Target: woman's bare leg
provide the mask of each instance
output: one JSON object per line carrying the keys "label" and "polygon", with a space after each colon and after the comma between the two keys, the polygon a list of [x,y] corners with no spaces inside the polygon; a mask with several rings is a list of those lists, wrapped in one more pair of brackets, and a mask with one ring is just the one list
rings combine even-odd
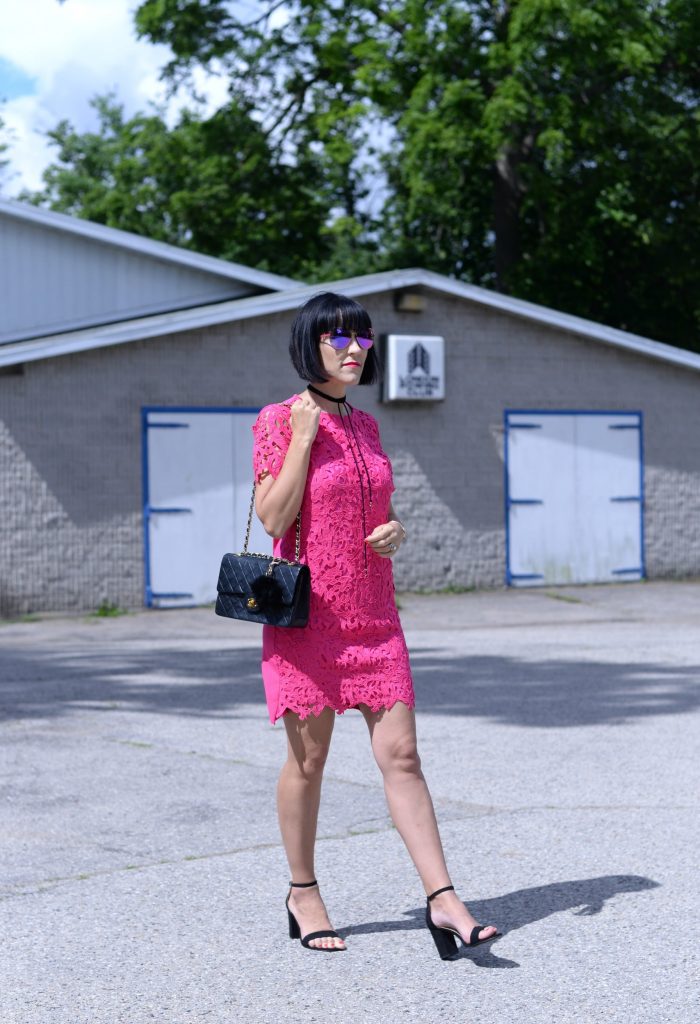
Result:
{"label": "woman's bare leg", "polygon": [[[414,711],[398,701],[391,709],[374,712],[362,704],[360,708],[368,725],[374,755],[383,776],[385,793],[391,817],[405,844],[428,894],[451,883],[446,864],[431,797],[423,774],[417,749]],[[454,927],[467,940],[477,922],[454,892],[447,892],[435,898],[431,903],[431,913],[435,925]],[[478,935],[481,940],[496,932],[495,926],[484,926]]]}
{"label": "woman's bare leg", "polygon": [[[327,708],[317,717],[312,715],[302,721],[297,714],[289,712],[283,718],[287,734],[288,756],[279,778],[277,793],[277,802],[280,828],[290,868],[291,878],[294,882],[308,882],[315,878],[314,854],[323,772],[330,744],[335,718],[334,710]],[[298,921],[302,936],[314,931],[330,929],[331,927],[318,887],[291,888],[289,902],[290,908]],[[310,940],[313,946],[345,946],[343,939],[325,938]]]}

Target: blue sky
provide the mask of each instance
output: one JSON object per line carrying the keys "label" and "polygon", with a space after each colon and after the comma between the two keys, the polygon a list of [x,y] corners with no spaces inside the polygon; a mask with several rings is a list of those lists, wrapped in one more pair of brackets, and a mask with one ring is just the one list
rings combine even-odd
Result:
{"label": "blue sky", "polygon": [[19,96],[31,95],[37,91],[37,79],[29,74],[6,58],[0,56],[0,100],[14,99]]}

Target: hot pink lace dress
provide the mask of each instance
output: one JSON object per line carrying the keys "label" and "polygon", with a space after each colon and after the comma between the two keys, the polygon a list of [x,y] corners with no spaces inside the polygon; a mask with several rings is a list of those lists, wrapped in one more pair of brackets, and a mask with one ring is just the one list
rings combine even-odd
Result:
{"label": "hot pink lace dress", "polygon": [[[263,627],[262,671],[269,716],[273,723],[288,709],[305,718],[329,706],[340,713],[361,703],[376,711],[400,701],[412,708],[415,704],[408,654],[396,606],[391,559],[378,557],[363,540],[359,475],[349,445],[353,443],[338,415],[322,411],[317,435],[312,447],[306,486],[301,508],[301,560],[310,566],[312,590],[309,622],[306,628]],[[390,461],[382,449],[376,419],[357,409],[352,413],[354,430],[372,482],[372,506],[370,510],[367,484],[362,470],[367,535],[388,519],[390,496],[394,489]],[[277,477],[291,439],[290,407],[298,396],[293,396],[284,403],[265,406],[254,425],[254,468],[256,480],[266,471]],[[274,554],[294,560],[295,524],[273,545]]]}

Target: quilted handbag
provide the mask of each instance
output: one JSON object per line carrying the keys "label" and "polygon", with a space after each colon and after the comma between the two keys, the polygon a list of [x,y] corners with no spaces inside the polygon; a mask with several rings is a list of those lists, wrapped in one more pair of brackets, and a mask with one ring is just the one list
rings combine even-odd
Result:
{"label": "quilted handbag", "polygon": [[300,546],[301,512],[297,515],[296,528],[295,562],[265,554],[249,552],[248,547],[254,506],[255,490],[254,484],[243,551],[236,554],[228,553],[223,556],[217,587],[216,614],[227,617],[283,627],[302,627],[308,624],[311,584],[310,571],[307,565],[299,563]]}

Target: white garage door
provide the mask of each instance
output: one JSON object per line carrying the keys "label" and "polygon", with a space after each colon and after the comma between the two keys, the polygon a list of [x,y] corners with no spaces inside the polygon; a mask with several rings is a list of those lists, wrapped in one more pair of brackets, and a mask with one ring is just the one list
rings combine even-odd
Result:
{"label": "white garage door", "polygon": [[643,532],[643,446],[641,413],[505,411],[506,534],[506,583],[516,586],[637,580],[644,577]]}
{"label": "white garage door", "polygon": [[[215,601],[219,566],[223,553],[242,550],[252,487],[252,426],[257,416],[257,409],[163,409],[143,410],[143,461],[146,605],[158,607],[187,606]],[[254,515],[250,549],[262,552],[271,551],[271,541]]]}

